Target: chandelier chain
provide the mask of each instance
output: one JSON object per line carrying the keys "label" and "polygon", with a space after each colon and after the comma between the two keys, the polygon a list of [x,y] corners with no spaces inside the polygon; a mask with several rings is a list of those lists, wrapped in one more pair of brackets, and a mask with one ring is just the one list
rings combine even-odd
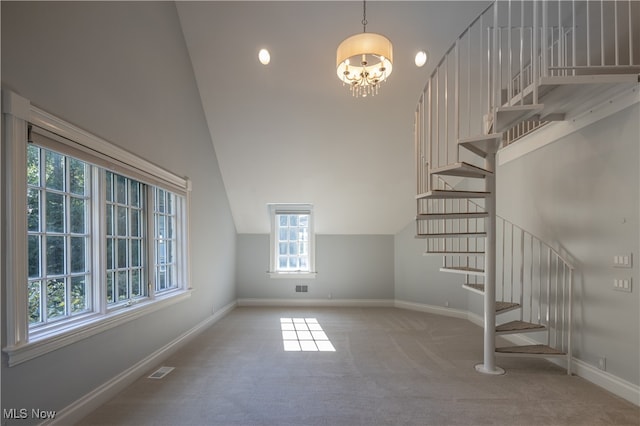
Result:
{"label": "chandelier chain", "polygon": [[363,0],[363,18],[361,22],[363,26],[363,32],[367,33],[366,32],[366,26],[368,23],[368,22],[366,18],[366,0]]}

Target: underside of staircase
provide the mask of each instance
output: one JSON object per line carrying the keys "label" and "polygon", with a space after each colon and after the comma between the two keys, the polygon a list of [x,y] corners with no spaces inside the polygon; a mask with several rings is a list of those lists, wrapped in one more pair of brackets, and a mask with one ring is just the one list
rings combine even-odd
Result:
{"label": "underside of staircase", "polygon": [[[483,297],[485,336],[484,362],[475,368],[483,373],[498,374],[504,371],[495,365],[494,356],[565,357],[567,372],[571,374],[572,287],[574,268],[554,248],[513,223],[496,215],[496,156],[502,149],[552,122],[571,120],[623,92],[638,89],[640,73],[640,24],[630,18],[621,25],[620,12],[640,17],[640,5],[630,1],[612,2],[598,9],[585,1],[514,1],[493,3],[463,32],[433,72],[421,96],[416,113],[416,160],[417,192],[416,237],[426,240],[426,254],[443,256],[442,272],[459,274],[464,277],[463,288]],[[607,26],[610,18],[600,20],[600,40],[597,46],[587,28],[598,13],[615,16],[615,28]],[[526,345],[496,347],[496,336],[518,335],[517,341],[531,341]]]}

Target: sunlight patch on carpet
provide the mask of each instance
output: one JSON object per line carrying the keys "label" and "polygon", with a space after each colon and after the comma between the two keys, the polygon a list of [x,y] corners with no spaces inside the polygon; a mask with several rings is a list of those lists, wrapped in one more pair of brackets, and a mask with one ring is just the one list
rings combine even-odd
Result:
{"label": "sunlight patch on carpet", "polygon": [[311,351],[334,352],[336,351],[325,332],[322,329],[316,318],[280,318],[284,350],[287,351]]}

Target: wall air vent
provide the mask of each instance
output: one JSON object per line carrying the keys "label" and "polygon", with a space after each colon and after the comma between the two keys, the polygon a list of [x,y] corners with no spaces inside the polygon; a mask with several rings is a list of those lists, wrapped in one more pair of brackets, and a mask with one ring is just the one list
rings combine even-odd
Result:
{"label": "wall air vent", "polygon": [[171,367],[163,366],[158,369],[150,375],[149,374],[148,378],[155,379],[161,379],[163,378],[175,368],[176,367]]}
{"label": "wall air vent", "polygon": [[305,293],[308,292],[308,285],[296,285],[295,288],[295,292],[301,292]]}

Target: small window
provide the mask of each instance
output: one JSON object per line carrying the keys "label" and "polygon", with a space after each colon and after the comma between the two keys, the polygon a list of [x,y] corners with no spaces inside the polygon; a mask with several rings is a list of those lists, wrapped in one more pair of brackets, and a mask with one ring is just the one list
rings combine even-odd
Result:
{"label": "small window", "polygon": [[270,270],[271,276],[286,277],[315,277],[315,269],[313,221],[312,206],[308,204],[275,204],[270,206],[271,224],[270,253],[271,263]]}

